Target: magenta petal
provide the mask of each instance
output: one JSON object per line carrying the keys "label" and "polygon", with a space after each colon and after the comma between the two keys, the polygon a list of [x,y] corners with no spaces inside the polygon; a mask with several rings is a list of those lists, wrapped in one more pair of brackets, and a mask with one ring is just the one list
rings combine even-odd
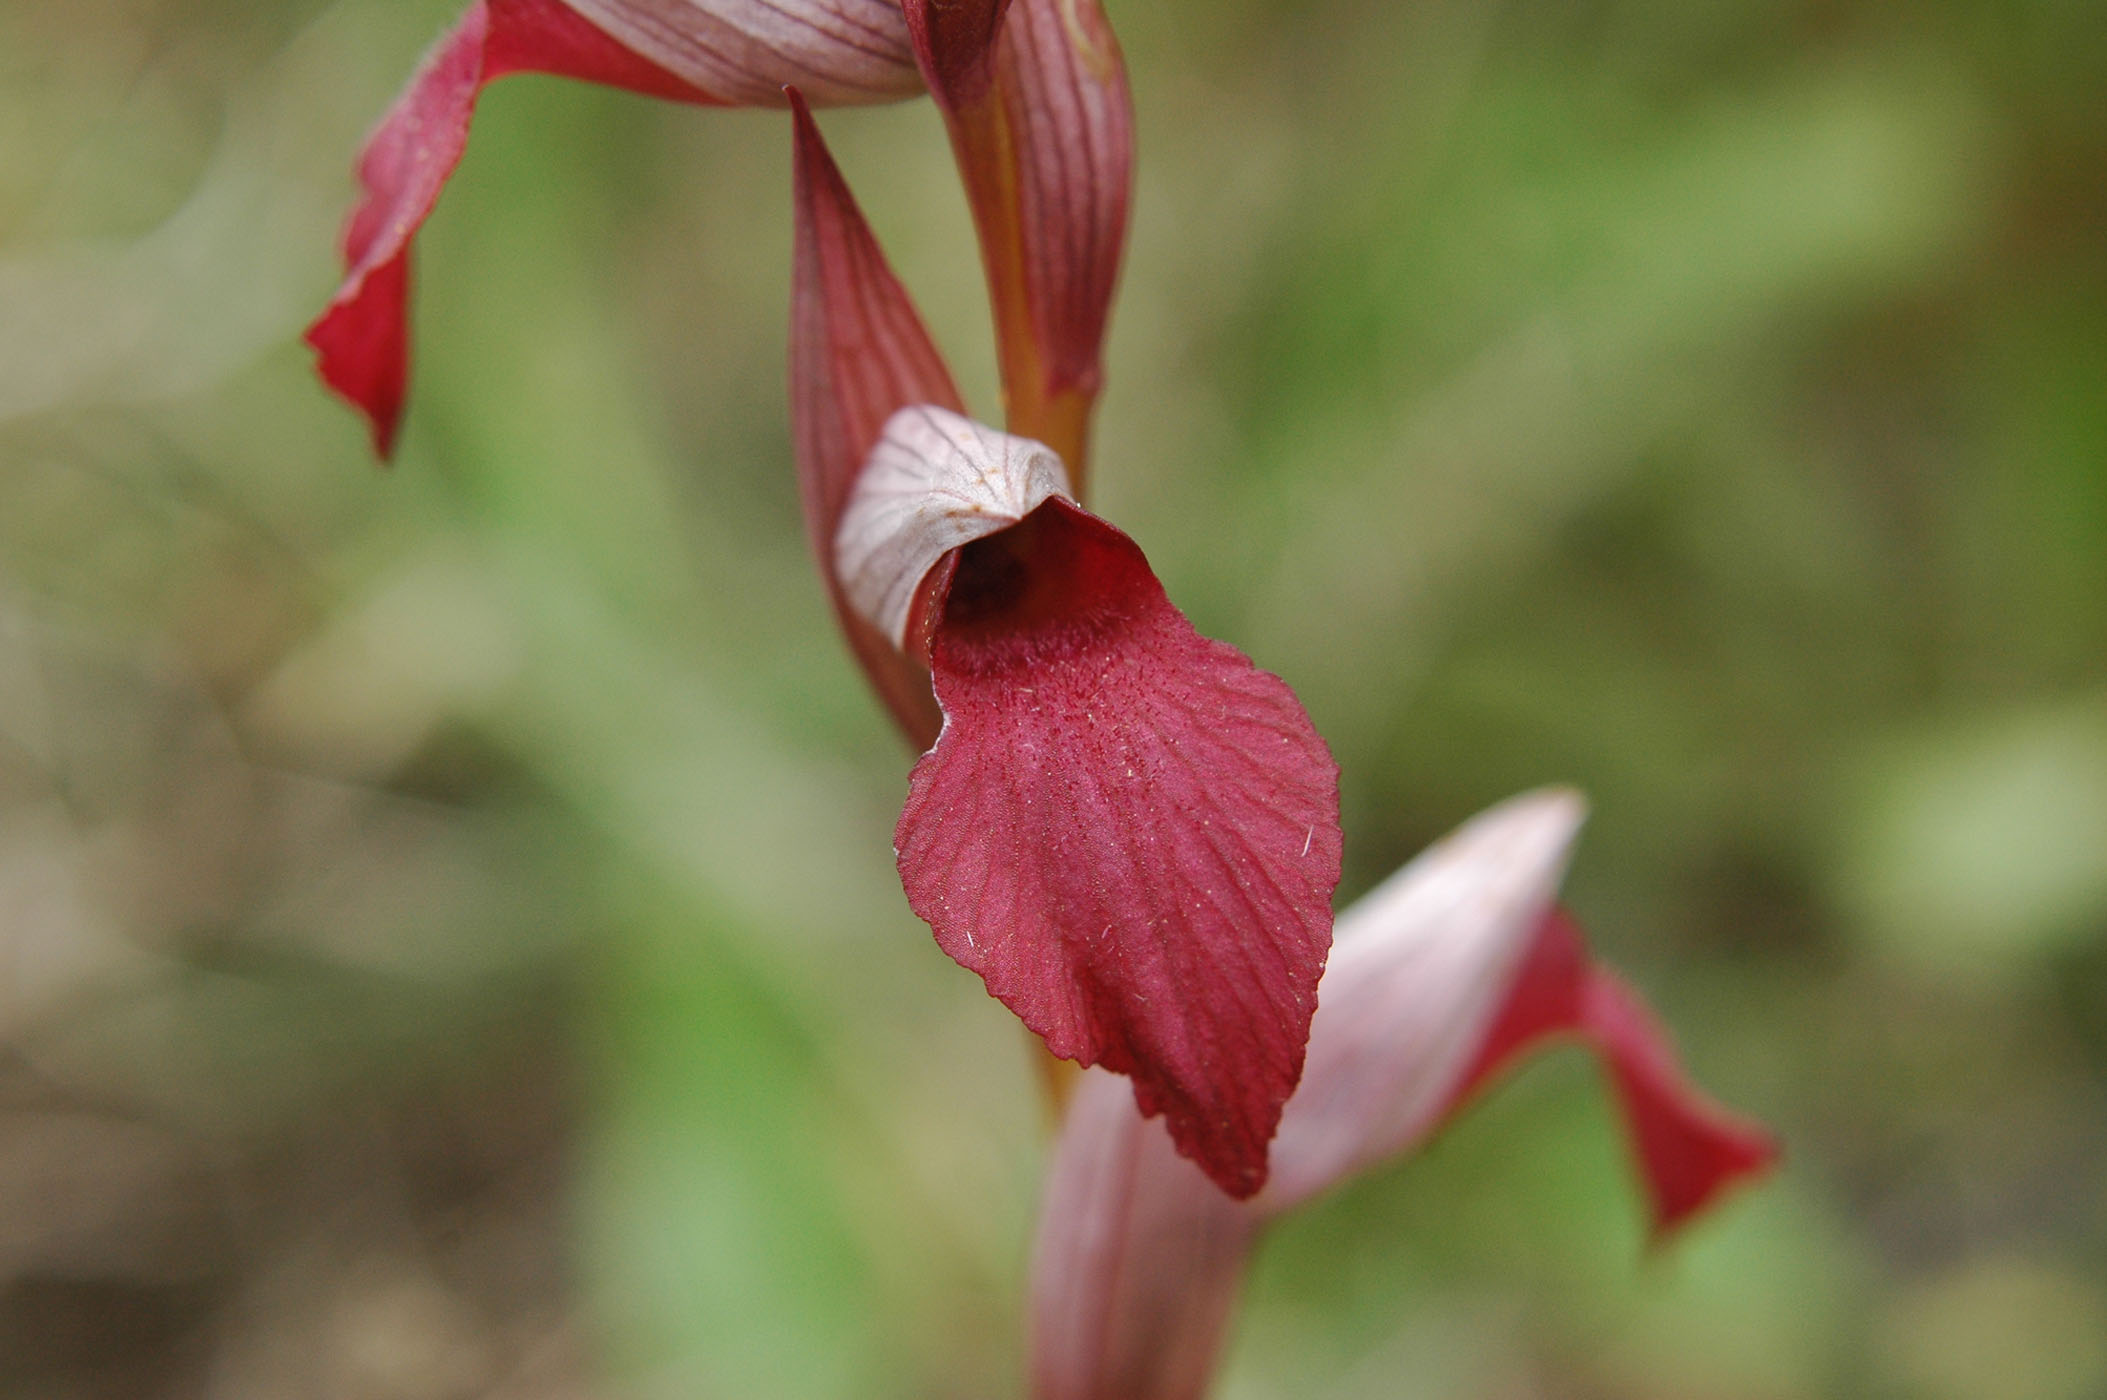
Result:
{"label": "magenta petal", "polygon": [[1763,1129],[1726,1111],[1687,1080],[1666,1034],[1638,996],[1614,974],[1592,962],[1577,924],[1555,907],[1543,916],[1497,1020],[1451,1096],[1450,1110],[1460,1107],[1501,1071],[1550,1036],[1578,1034],[1602,1057],[1609,1071],[1646,1187],[1656,1239],[1674,1231],[1733,1185],[1770,1169],[1779,1153],[1774,1139]]}
{"label": "magenta petal", "polygon": [[477,0],[425,59],[417,74],[368,140],[357,165],[365,197],[350,217],[343,243],[348,274],[326,310],[305,335],[317,353],[320,377],[368,416],[376,452],[385,459],[392,451],[405,391],[408,358],[406,314],[409,245],[462,156],[477,95],[488,82],[514,72],[537,71],[593,81],[669,98],[706,103],[717,100],[630,52],[557,0]]}
{"label": "magenta petal", "polygon": [[936,747],[917,764],[895,840],[907,898],[944,948],[1045,1039],[1053,1054],[1130,1075],[1143,1114],[1164,1113],[1173,1141],[1231,1196],[1249,1197],[1265,1182],[1268,1144],[1298,1078],[1331,933],[1330,897],[1341,872],[1336,766],[1292,692],[1231,647],[1202,638],[1169,602],[1136,545],[1113,527],[1056,498],[1014,528],[962,548],[931,644],[932,672],[946,724]]}
{"label": "magenta petal", "polygon": [[836,563],[835,534],[864,461],[893,412],[913,404],[933,404],[959,412],[963,402],[907,291],[894,275],[802,100],[792,92],[795,132],[795,242],[791,315],[789,404],[801,499],[810,542],[848,641],[874,687],[917,750],[933,743],[939,722],[927,675],[846,601]]}

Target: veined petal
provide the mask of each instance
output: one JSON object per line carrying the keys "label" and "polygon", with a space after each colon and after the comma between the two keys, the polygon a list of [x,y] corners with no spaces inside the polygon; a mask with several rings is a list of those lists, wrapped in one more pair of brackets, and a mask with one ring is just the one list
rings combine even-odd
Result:
{"label": "veined petal", "polygon": [[889,102],[921,93],[923,86],[897,0],[566,0],[575,9],[632,50],[720,101],[738,105],[783,106],[783,86],[796,86],[810,104],[821,107]]}
{"label": "veined petal", "polygon": [[848,603],[836,562],[835,542],[852,489],[872,448],[892,415],[913,404],[962,411],[961,396],[907,293],[891,270],[801,98],[792,93],[795,129],[795,239],[790,338],[790,412],[800,492],[809,539],[845,634],[871,682],[916,749],[926,749],[936,738],[940,720],[927,673],[871,622]]}
{"label": "veined petal", "polygon": [[1652,1018],[1616,977],[1590,961],[1573,925],[1551,902],[1582,810],[1570,792],[1526,794],[1479,815],[1343,914],[1311,1034],[1304,1079],[1283,1114],[1269,1187],[1247,1203],[1223,1198],[1129,1105],[1110,1076],[1088,1075],[1074,1097],[1050,1171],[1037,1235],[1032,1292],[1034,1395],[1040,1400],[1191,1400],[1204,1393],[1248,1251],[1266,1221],[1384,1160],[1408,1155],[1501,1070],[1558,1031],[1583,1036],[1606,1060],[1639,1157],[1658,1233],[1675,1228],[1733,1184],[1768,1166],[1776,1151],[1763,1131],[1734,1119],[1689,1085]]}
{"label": "veined petal", "polygon": [[1017,160],[1026,281],[1049,394],[1075,390],[1094,395],[1100,386],[1102,343],[1125,246],[1132,171],[1132,104],[1120,48],[1097,0],[1018,0],[997,47],[997,88],[1006,107]]}
{"label": "veined petal", "polygon": [[330,304],[307,332],[323,381],[365,413],[380,457],[391,454],[406,390],[409,256],[412,240],[462,156],[478,94],[487,83],[514,72],[540,72],[595,82],[669,99],[713,105],[755,102],[781,106],[783,83],[805,81],[827,101],[874,101],[906,96],[920,89],[902,18],[890,0],[477,0],[436,46],[368,140],[357,165],[364,196],[350,218],[343,241],[347,275]]}
{"label": "veined petal", "polygon": [[1248,1197],[1264,1183],[1268,1144],[1298,1077],[1331,930],[1329,902],[1341,870],[1336,765],[1287,686],[1226,645],[1203,639],[1168,601],[1137,546],[1111,526],[1055,496],[1017,525],[964,546],[936,601],[929,651],[944,732],[916,767],[895,841],[908,900],[945,948],[1044,1039],[1054,1055],[1130,1075],[1141,1112],[1165,1115],[1172,1140],[1229,1194]]}
{"label": "veined petal", "polygon": [[996,322],[1010,431],[1048,443],[1064,458],[1080,489],[1083,484],[1089,415],[1102,382],[1102,347],[1126,239],[1133,156],[1131,99],[1119,46],[1097,0],[1012,0],[988,57],[975,49],[978,21],[999,8],[980,0],[963,7],[972,14],[949,31],[939,28],[947,7],[936,0],[903,0],[925,76],[945,116],[976,223]]}

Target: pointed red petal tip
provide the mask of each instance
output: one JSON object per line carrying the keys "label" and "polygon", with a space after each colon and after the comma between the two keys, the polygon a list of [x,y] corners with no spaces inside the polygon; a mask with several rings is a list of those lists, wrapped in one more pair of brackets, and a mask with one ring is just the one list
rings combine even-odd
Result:
{"label": "pointed red petal tip", "polygon": [[895,411],[917,403],[962,411],[961,396],[908,294],[893,272],[832,158],[800,93],[790,88],[795,134],[795,238],[791,315],[789,404],[800,492],[808,535],[842,627],[865,673],[915,749],[933,744],[940,723],[927,675],[870,622],[847,604],[835,558],[834,537],[866,456]]}
{"label": "pointed red petal tip", "polygon": [[1265,1183],[1268,1145],[1299,1075],[1331,934],[1330,898],[1340,875],[1337,767],[1291,691],[1231,647],[1202,638],[1168,601],[1137,546],[1111,526],[1055,497],[1017,526],[960,549],[931,641],[932,672],[946,722],[937,746],[917,764],[895,840],[907,898],[949,954],[972,971],[1060,1056],[1129,1074],[1141,1112],[1164,1115],[1173,1141],[1229,1195],[1245,1199]]}
{"label": "pointed red petal tip", "polygon": [[1449,1101],[1452,1112],[1507,1067],[1550,1036],[1579,1035],[1608,1067],[1648,1196],[1654,1239],[1663,1240],[1733,1187],[1768,1172],[1780,1155],[1776,1140],[1762,1127],[1732,1114],[1693,1085],[1681,1069],[1669,1037],[1636,994],[1613,973],[1593,962],[1577,924],[1560,908],[1545,913],[1498,1018]]}
{"label": "pointed red petal tip", "polygon": [[1654,1239],[1661,1241],[1708,1208],[1727,1190],[1770,1171],[1781,1153],[1775,1138],[1762,1127],[1731,1114],[1692,1085],[1681,1071],[1668,1036],[1637,993],[1615,975],[1596,966],[1583,989],[1582,1030],[1608,1062],[1649,1192]]}
{"label": "pointed red petal tip", "polygon": [[406,314],[410,245],[462,155],[477,98],[484,85],[513,72],[538,71],[597,82],[659,96],[703,103],[717,100],[622,46],[558,0],[479,0],[428,54],[413,79],[370,137],[357,164],[365,197],[352,213],[342,243],[348,274],[325,312],[309,328],[304,339],[316,350],[321,379],[367,416],[376,451],[384,460],[392,453],[405,394],[408,357]]}

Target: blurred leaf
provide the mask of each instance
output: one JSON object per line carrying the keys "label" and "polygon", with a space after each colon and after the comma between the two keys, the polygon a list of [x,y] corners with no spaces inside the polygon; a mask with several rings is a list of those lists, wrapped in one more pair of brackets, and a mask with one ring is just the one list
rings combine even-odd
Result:
{"label": "blurred leaf", "polygon": [[1928,1281],[1899,1298],[1882,1321],[1877,1342],[1884,1371],[1908,1394],[1930,1400],[2080,1400],[2107,1389],[2107,1296],[2081,1278],[2022,1259],[1984,1259]]}
{"label": "blurred leaf", "polygon": [[830,1096],[808,1029],[772,988],[740,967],[715,933],[634,898],[621,900],[641,917],[607,949],[594,998],[598,1113],[584,1193],[591,1282],[613,1372],[637,1393],[649,1396],[845,1396],[870,1394],[878,1369],[869,1312],[870,1269],[856,1251],[832,1172],[856,1159],[854,1125]]}
{"label": "blurred leaf", "polygon": [[1866,930],[1888,955],[1936,976],[2001,981],[2040,971],[2043,956],[2107,932],[2107,706],[2085,703],[2054,708],[2036,707],[1930,730],[1911,743],[1891,743],[1868,767],[1854,825],[1844,836],[1837,873],[1841,893],[1864,917]]}

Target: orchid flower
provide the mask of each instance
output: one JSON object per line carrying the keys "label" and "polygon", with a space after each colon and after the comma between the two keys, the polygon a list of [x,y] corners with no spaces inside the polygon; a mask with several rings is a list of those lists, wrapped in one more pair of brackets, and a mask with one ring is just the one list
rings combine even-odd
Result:
{"label": "orchid flower", "polygon": [[1657,1239],[1673,1231],[1733,1185],[1767,1169],[1777,1152],[1769,1136],[1712,1104],[1686,1081],[1663,1034],[1625,983],[1590,960],[1576,927],[1553,901],[1583,811],[1576,795],[1556,790],[1522,795],[1476,817],[1342,914],[1311,1032],[1305,1076],[1281,1117],[1270,1184],[1251,1200],[1235,1201],[1212,1189],[1106,1075],[1088,1074],[1071,1101],[1043,1197],[1032,1285],[1033,1394],[1040,1400],[1194,1400],[1207,1390],[1251,1248],[1268,1222],[1353,1176],[1412,1152],[1504,1069],[1554,1036],[1578,1037],[1604,1060],[1633,1144]]}
{"label": "orchid flower", "polygon": [[1225,1193],[1249,1197],[1265,1182],[1268,1142],[1297,1079],[1331,931],[1330,900],[1341,870],[1336,766],[1290,690],[1230,647],[1201,638],[1170,602],[1133,541],[1079,505],[1065,463],[1049,446],[975,424],[800,101],[796,106],[796,231],[792,344],[793,426],[809,526],[845,626],[907,731],[925,746],[894,838],[904,889],[947,953],[970,969],[1060,1057],[1130,1075],[1140,1112],[1164,1115],[1172,1139]]}
{"label": "orchid flower", "polygon": [[[366,413],[380,455],[392,450],[405,392],[410,244],[462,154],[478,93],[493,78],[527,70],[577,77],[694,104],[791,106],[796,144],[790,412],[808,538],[849,645],[904,734],[921,753],[894,840],[906,898],[946,950],[1045,1041],[1052,1055],[1129,1078],[1112,1120],[1099,1074],[1069,1124],[1163,1121],[1166,1132],[1119,1130],[1177,1165],[1171,1211],[1195,1210],[1232,1278],[1250,1222],[1425,1130],[1407,1115],[1378,1141],[1355,1114],[1391,1089],[1396,1065],[1311,1026],[1355,1025],[1368,952],[1334,970],[1318,1017],[1341,856],[1336,765],[1292,692],[1233,648],[1202,638],[1170,602],[1134,541],[1081,506],[1090,415],[1102,382],[1102,344],[1125,237],[1132,152],[1131,112],[1120,54],[1095,0],[478,0],[429,56],[362,152],[364,195],[345,232],[346,281],[310,333],[323,379]],[[826,150],[807,105],[892,101],[926,90],[940,107],[975,222],[993,310],[1007,433],[976,423]],[[1545,1028],[1625,1026],[1611,1061],[1632,1103],[1682,1107],[1668,1063],[1628,994],[1552,969],[1543,998],[1512,997],[1463,1084]],[[1463,1007],[1500,1005],[1490,961],[1468,985],[1432,980],[1418,998],[1428,1028],[1463,1025]],[[1684,1150],[1686,1114],[1639,1115],[1647,1152]],[[1576,938],[1553,919],[1539,946],[1579,967]],[[1267,1186],[1275,1133],[1296,1103],[1282,1147],[1280,1177]],[[1323,1109],[1346,1083],[1349,1119]],[[1298,1094],[1307,1052],[1321,1075]]]}
{"label": "orchid flower", "polygon": [[[432,54],[368,145],[359,169],[368,193],[346,233],[347,282],[311,333],[326,380],[367,411],[381,453],[392,445],[406,374],[405,298],[410,241],[461,154],[477,93],[493,77],[528,70],[566,74],[702,104],[791,102],[797,111],[797,245],[792,330],[792,421],[809,536],[851,647],[922,758],[896,836],[904,889],[939,941],[1061,1057],[1130,1074],[1138,1101],[1231,1194],[1258,1190],[1278,1114],[1299,1075],[1340,865],[1336,766],[1289,690],[1232,649],[1202,639],[1172,606],[1131,540],[1079,507],[1083,451],[1127,215],[1132,123],[1118,46],[1092,0],[481,0]],[[965,420],[955,386],[826,153],[805,103],[886,100],[926,87],[942,110],[975,218],[991,294],[1010,425],[1053,445],[1000,435]],[[1004,481],[982,502],[965,488],[1010,466],[1026,470],[1036,495],[1018,498]]]}
{"label": "orchid flower", "polygon": [[1099,354],[1124,239],[1131,160],[1131,114],[1120,53],[1094,0],[633,0],[477,0],[434,48],[365,144],[357,166],[364,193],[344,231],[345,280],[307,334],[323,380],[365,414],[378,455],[392,454],[408,383],[407,307],[412,241],[464,153],[476,100],[485,84],[510,73],[537,72],[582,79],[667,99],[712,106],[786,106],[786,83],[817,105],[876,104],[933,92],[951,132],[983,247],[1013,428],[1048,438],[1079,463],[1099,380]]}

